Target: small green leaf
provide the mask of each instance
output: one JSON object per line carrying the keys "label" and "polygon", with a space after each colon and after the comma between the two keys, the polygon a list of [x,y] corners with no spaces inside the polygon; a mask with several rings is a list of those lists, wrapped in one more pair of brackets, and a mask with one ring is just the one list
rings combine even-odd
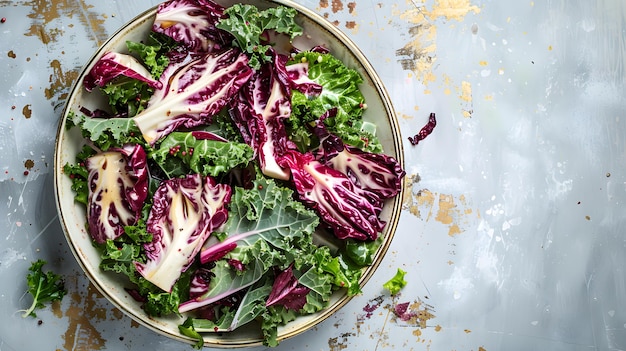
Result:
{"label": "small green leaf", "polygon": [[209,175],[214,177],[225,173],[238,166],[246,166],[253,158],[254,150],[248,145],[243,143],[227,142],[216,140],[200,139],[196,139],[192,132],[172,132],[162,141],[158,149],[157,149],[150,155],[161,167],[164,172],[171,178],[181,176],[188,173],[198,173],[206,176]]}
{"label": "small green leaf", "polygon": [[42,268],[46,263],[46,261],[40,259],[34,262],[29,269],[30,273],[26,276],[28,287],[28,291],[34,299],[31,305],[28,309],[21,311],[24,318],[28,316],[36,317],[35,310],[44,307],[46,302],[59,301],[64,297],[67,292],[64,285],[64,282],[61,276],[49,271],[45,273]]}
{"label": "small green leaf", "polygon": [[259,69],[262,64],[271,60],[267,52],[270,47],[267,43],[268,38],[267,33],[268,30],[273,30],[278,33],[286,34],[292,40],[303,33],[302,29],[295,21],[295,17],[297,13],[296,9],[280,6],[260,11],[254,5],[240,4],[235,4],[225,10],[226,18],[220,20],[216,26],[220,29],[224,30],[232,34],[235,38],[235,44],[250,56],[249,64],[253,69]]}
{"label": "small green leaf", "polygon": [[398,268],[395,276],[384,284],[383,287],[388,290],[390,291],[391,295],[394,295],[398,293],[407,283],[407,282],[404,278],[404,277],[407,272],[403,271],[402,269]]}
{"label": "small green leaf", "polygon": [[195,349],[202,349],[204,345],[204,340],[201,334],[194,329],[193,322],[193,318],[188,318],[184,323],[178,326],[180,333],[185,336],[190,337],[197,342],[193,345]]}

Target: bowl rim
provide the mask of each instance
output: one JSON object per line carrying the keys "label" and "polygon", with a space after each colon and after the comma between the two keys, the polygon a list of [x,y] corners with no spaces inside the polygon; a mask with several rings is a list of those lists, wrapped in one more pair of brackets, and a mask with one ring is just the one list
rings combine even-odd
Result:
{"label": "bowl rim", "polygon": [[[196,341],[179,333],[171,333],[150,323],[156,319],[147,315],[141,316],[128,309],[114,296],[102,286],[97,278],[81,258],[80,249],[73,240],[63,211],[60,190],[60,183],[64,177],[61,153],[61,141],[64,134],[68,114],[75,96],[82,87],[82,83],[89,67],[119,35],[133,25],[148,20],[156,14],[158,4],[134,17],[116,30],[99,46],[86,62],[72,86],[68,95],[58,123],[55,142],[54,155],[54,185],[55,201],[60,223],[67,242],[75,259],[90,282],[107,300],[137,323],[163,336],[189,344]],[[304,16],[322,28],[332,36],[356,58],[371,81],[386,113],[393,137],[392,142],[396,153],[395,158],[404,170],[404,152],[401,133],[397,116],[386,88],[379,76],[370,62],[354,42],[336,26],[319,14],[304,6],[289,0],[259,0],[257,1],[245,1],[253,3],[260,1],[266,3],[270,6],[284,6],[296,9],[299,16]],[[369,281],[380,265],[390,246],[398,226],[399,219],[401,212],[405,180],[403,176],[399,193],[386,205],[392,207],[391,213],[384,230],[386,237],[374,256],[372,265],[365,267],[364,272],[358,283],[363,287]],[[282,333],[280,329],[277,338],[279,342],[303,333],[332,316],[350,301],[355,296],[350,296],[345,293],[339,300],[325,309],[316,313],[316,317],[294,329],[290,329]],[[204,347],[234,348],[262,346],[262,339],[241,343],[221,343],[205,339]]]}

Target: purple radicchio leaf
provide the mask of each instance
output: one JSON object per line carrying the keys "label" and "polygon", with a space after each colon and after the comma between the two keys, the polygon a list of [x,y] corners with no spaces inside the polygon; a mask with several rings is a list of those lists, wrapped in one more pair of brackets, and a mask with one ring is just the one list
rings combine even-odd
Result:
{"label": "purple radicchio leaf", "polygon": [[240,272],[243,272],[245,269],[246,268],[244,264],[240,260],[236,259],[229,259],[228,258],[227,263],[236,270]]}
{"label": "purple radicchio leaf", "polygon": [[147,263],[134,262],[138,272],[148,280],[165,291],[169,292],[182,273],[192,264],[197,254],[206,240],[212,232],[226,222],[228,214],[226,206],[230,200],[231,189],[228,185],[218,184],[210,177],[202,177],[198,173],[181,178],[175,178],[164,181],[155,192],[153,203],[146,225],[148,231],[153,237],[153,241],[144,245],[147,258]]}
{"label": "purple radicchio leaf", "polygon": [[310,153],[302,154],[296,151],[292,150],[281,158],[280,164],[290,169],[292,177],[299,199],[318,212],[321,218],[332,230],[339,239],[353,238],[359,240],[375,240],[386,224],[379,217],[383,203],[377,195],[370,191],[364,190],[358,187],[344,174],[315,160],[314,156]]}
{"label": "purple radicchio leaf", "polygon": [[[243,86],[231,110],[231,116],[241,132],[245,141],[254,149],[259,161],[263,174],[275,178],[285,180],[289,179],[289,171],[278,165],[277,159],[288,150],[296,148],[295,144],[288,139],[284,124],[284,120],[291,114],[290,90],[289,85],[285,84],[285,77],[280,74],[272,63],[265,63],[254,75],[247,84]],[[281,55],[275,54],[275,58]]]}
{"label": "purple radicchio leaf", "polygon": [[174,40],[182,44],[190,50],[196,52],[211,52],[220,50],[234,39],[228,32],[220,30],[215,26],[218,21],[225,17],[224,11],[224,7],[210,0],[172,0],[160,4],[157,9],[157,13],[153,25],[153,31],[170,37]]}
{"label": "purple radicchio leaf", "polygon": [[304,62],[288,65],[286,65],[288,58],[286,55],[276,55],[274,67],[278,73],[278,77],[282,80],[284,85],[289,87],[293,90],[297,90],[310,97],[319,95],[322,91],[322,86],[309,78],[308,74],[309,68],[309,62]]}
{"label": "purple radicchio leaf", "polygon": [[191,134],[196,140],[211,140],[224,142],[228,142],[228,140],[214,133],[206,131],[192,131]]}
{"label": "purple radicchio leaf", "polygon": [[405,172],[397,160],[391,156],[367,152],[349,145],[345,145],[339,137],[328,132],[323,119],[336,116],[337,109],[330,109],[317,121],[314,131],[320,140],[320,147],[315,156],[321,162],[341,172],[349,177],[355,185],[362,189],[373,192],[382,199],[393,197],[401,190],[402,182]]}
{"label": "purple radicchio leaf", "polygon": [[201,267],[194,271],[190,282],[189,293],[189,298],[194,299],[201,296],[209,290],[209,285],[211,280],[214,275],[209,268],[205,267]]}
{"label": "purple radicchio leaf", "polygon": [[144,139],[152,145],[158,140],[181,126],[189,128],[201,125],[210,124],[212,116],[221,110],[239,90],[242,85],[252,76],[253,71],[247,64],[247,56],[237,49],[231,49],[217,54],[207,54],[190,62],[184,61],[180,63],[176,62],[167,67],[160,79],[163,84],[162,89],[157,89],[149,101],[146,109],[133,118],[143,135]]}
{"label": "purple radicchio leaf", "polygon": [[154,80],[150,72],[136,59],[132,56],[124,54],[112,52],[107,52],[99,59],[84,78],[83,85],[87,91],[91,91],[96,87],[102,87],[117,77],[124,76],[138,80],[146,83],[151,87],[157,89],[162,88],[162,82]]}
{"label": "purple radicchio leaf", "polygon": [[134,225],[140,216],[143,203],[148,193],[148,175],[145,152],[139,144],[122,148],[114,149],[99,153],[87,159],[85,165],[88,171],[88,182],[89,190],[87,212],[89,227],[89,232],[95,242],[104,243],[108,239],[115,239],[124,233],[124,227],[128,225]]}
{"label": "purple radicchio leaf", "polygon": [[411,310],[410,308],[409,310],[410,304],[409,302],[405,302],[403,303],[398,303],[394,308],[394,314],[403,321],[408,321],[419,316],[419,313]]}
{"label": "purple radicchio leaf", "polygon": [[269,296],[266,302],[266,307],[274,305],[281,305],[288,309],[298,311],[302,309],[306,303],[306,295],[309,293],[310,289],[299,283],[298,280],[293,273],[292,264],[288,268],[278,274],[275,279]]}

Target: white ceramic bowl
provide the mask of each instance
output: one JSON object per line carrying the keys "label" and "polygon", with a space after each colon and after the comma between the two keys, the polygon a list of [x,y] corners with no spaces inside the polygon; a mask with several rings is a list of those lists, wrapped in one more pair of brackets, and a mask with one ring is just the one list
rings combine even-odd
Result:
{"label": "white ceramic bowl", "polygon": [[[136,17],[124,26],[100,47],[83,69],[69,96],[58,130],[55,153],[55,181],[57,205],[60,219],[66,238],[75,257],[95,287],[118,308],[139,323],[168,337],[189,343],[194,341],[179,333],[178,327],[185,317],[154,318],[147,315],[140,306],[124,289],[124,278],[113,273],[103,272],[99,269],[100,258],[85,228],[86,219],[84,206],[75,204],[70,178],[63,173],[63,164],[75,162],[75,157],[85,143],[77,128],[66,130],[66,119],[70,111],[78,112],[81,106],[92,110],[100,106],[104,106],[104,102],[94,94],[86,93],[82,87],[82,80],[100,56],[107,51],[126,52],[125,40],[139,41],[149,32],[156,12],[154,8]],[[365,79],[361,88],[368,106],[363,118],[378,125],[378,135],[386,154],[393,156],[404,166],[401,138],[398,123],[388,95],[381,81],[368,61],[351,40],[327,20],[306,8],[287,0],[246,1],[262,9],[278,5],[290,6],[298,11],[297,21],[303,27],[305,35],[296,40],[296,46],[305,47],[314,44],[326,46],[337,57],[350,67],[358,70]],[[333,295],[328,308],[316,314],[301,317],[278,330],[278,340],[282,340],[306,331],[333,314],[350,300],[345,291],[340,290]],[[395,232],[401,210],[402,192],[386,202],[381,218],[387,222],[383,235],[384,241],[376,255],[373,264],[365,269],[360,284],[364,285],[377,268],[389,246]],[[263,342],[260,330],[243,326],[234,332],[218,334],[207,333],[204,337],[206,346],[232,348],[259,345]],[[217,0],[226,7],[236,2]],[[299,46],[301,40],[310,42]]]}

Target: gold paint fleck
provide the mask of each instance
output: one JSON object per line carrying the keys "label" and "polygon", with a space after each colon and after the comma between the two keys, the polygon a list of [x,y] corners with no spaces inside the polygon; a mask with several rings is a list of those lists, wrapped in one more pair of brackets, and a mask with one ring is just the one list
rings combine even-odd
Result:
{"label": "gold paint fleck", "polygon": [[56,96],[62,100],[67,97],[67,91],[69,88],[78,77],[78,70],[63,71],[61,64],[57,59],[50,62],[50,66],[53,70],[53,72],[49,78],[50,86],[44,90],[45,96],[48,100],[52,99],[54,97],[59,93],[62,92],[60,96]]}
{"label": "gold paint fleck", "polygon": [[25,35],[28,36],[37,36],[41,40],[43,44],[48,44],[51,40],[50,36],[47,33],[45,29],[42,25],[34,24],[32,24],[29,30]]}
{"label": "gold paint fleck", "polygon": [[460,99],[466,102],[471,102],[472,100],[472,90],[471,83],[464,80],[461,84],[461,90]]}
{"label": "gold paint fleck", "polygon": [[329,338],[328,343],[329,347],[329,351],[337,351],[347,349],[349,344],[349,338],[357,335],[353,333],[344,333],[339,337],[335,337]]}
{"label": "gold paint fleck", "polygon": [[354,21],[347,21],[345,25],[347,27],[345,28],[352,29],[356,29],[357,27],[357,23]]}
{"label": "gold paint fleck", "polygon": [[69,307],[65,312],[65,316],[68,317],[69,325],[63,337],[64,341],[64,348],[67,350],[100,350],[104,349],[106,340],[101,336],[99,331],[93,326],[92,321],[97,320],[103,320],[106,316],[106,309],[97,306],[96,301],[103,298],[96,289],[90,284],[87,290],[87,294],[83,297],[80,293],[76,292],[70,294],[71,302]]}
{"label": "gold paint fleck", "polygon": [[434,329],[436,332],[440,332],[442,329],[443,328],[439,325],[436,325]]}
{"label": "gold paint fleck", "polygon": [[7,54],[8,57],[15,59],[16,57],[16,55],[13,50],[10,50]]}
{"label": "gold paint fleck", "polygon": [[344,6],[342,1],[340,0],[332,0],[331,5],[331,9],[333,13],[336,13],[344,9]]}
{"label": "gold paint fleck", "polygon": [[398,113],[399,117],[405,120],[411,120],[415,118],[413,115],[406,114],[402,113]]}
{"label": "gold paint fleck", "polygon": [[461,233],[462,232],[458,224],[452,224],[449,228],[448,235],[450,236],[454,236]]}
{"label": "gold paint fleck", "polygon": [[485,101],[492,101],[494,100],[494,96],[491,94],[485,96]]}
{"label": "gold paint fleck", "polygon": [[453,221],[452,212],[456,207],[456,205],[454,202],[454,198],[450,195],[440,194],[439,199],[439,209],[435,218],[435,219],[443,224],[451,225]]}
{"label": "gold paint fleck", "polygon": [[24,167],[29,170],[31,170],[34,166],[34,161],[30,159],[29,159],[24,162]]}
{"label": "gold paint fleck", "polygon": [[22,108],[22,112],[23,116],[27,119],[30,119],[32,115],[31,105],[29,103]]}
{"label": "gold paint fleck", "polygon": [[[64,32],[58,28],[50,27],[50,25],[55,20],[64,16],[71,18],[77,15],[81,24],[85,27],[86,32],[90,34],[98,46],[102,44],[108,37],[104,25],[105,19],[90,10],[94,5],[87,5],[84,0],[73,1],[63,0],[56,0],[48,1],[37,0],[33,1],[23,1],[24,5],[29,5],[33,8],[28,16],[32,21],[29,31],[24,34],[27,36],[36,36],[45,44],[57,41],[58,37],[62,36]],[[72,27],[71,23],[68,27]]]}
{"label": "gold paint fleck", "polygon": [[431,12],[429,12],[429,16],[432,20],[440,17],[444,17],[448,20],[452,20],[462,21],[466,15],[473,11],[476,15],[480,12],[480,8],[476,6],[470,4],[470,0],[437,0]]}
{"label": "gold paint fleck", "polygon": [[487,350],[483,347],[481,345],[478,349],[478,351],[485,351]]}
{"label": "gold paint fleck", "polygon": [[420,329],[416,329],[411,333],[415,336],[420,337],[422,335],[422,331]]}
{"label": "gold paint fleck", "polygon": [[54,316],[58,318],[62,318],[63,314],[63,312],[61,308],[61,302],[60,300],[56,300],[52,302],[51,306],[51,310]]}
{"label": "gold paint fleck", "polygon": [[418,186],[421,179],[417,174],[406,176],[402,209],[408,211],[413,215],[426,221],[432,220],[431,218],[447,227],[449,236],[453,237],[464,232],[463,226],[468,224],[473,217],[480,218],[479,212],[471,208],[464,194],[457,196],[450,194],[443,194],[435,193],[427,189],[419,189]]}
{"label": "gold paint fleck", "polygon": [[552,45],[549,45],[548,48],[549,51],[552,51],[553,49]]}
{"label": "gold paint fleck", "polygon": [[471,330],[467,329],[466,329],[463,331],[467,334],[471,333]]}
{"label": "gold paint fleck", "polygon": [[319,4],[320,8],[328,8],[329,4],[328,0],[320,0]]}
{"label": "gold paint fleck", "polygon": [[[411,9],[397,15],[410,24],[409,31],[410,40],[401,48],[396,50],[396,56],[403,69],[414,73],[415,78],[419,80],[426,86],[438,80],[433,71],[437,60],[437,25],[439,19],[462,21],[466,15],[471,13],[478,14],[481,9],[477,6],[471,5],[469,0],[436,0],[430,10],[424,1],[406,0]],[[423,94],[429,94],[432,92],[426,88]],[[452,91],[447,90],[447,95]]]}
{"label": "gold paint fleck", "polygon": [[356,2],[349,2],[347,5],[349,13],[351,14],[355,14],[354,13],[356,6]]}
{"label": "gold paint fleck", "polygon": [[589,221],[590,219],[591,221],[591,217],[588,215],[584,217],[586,218],[585,219]]}
{"label": "gold paint fleck", "polygon": [[488,64],[488,62],[484,60],[483,60],[479,62],[479,65],[482,66],[487,66]]}

